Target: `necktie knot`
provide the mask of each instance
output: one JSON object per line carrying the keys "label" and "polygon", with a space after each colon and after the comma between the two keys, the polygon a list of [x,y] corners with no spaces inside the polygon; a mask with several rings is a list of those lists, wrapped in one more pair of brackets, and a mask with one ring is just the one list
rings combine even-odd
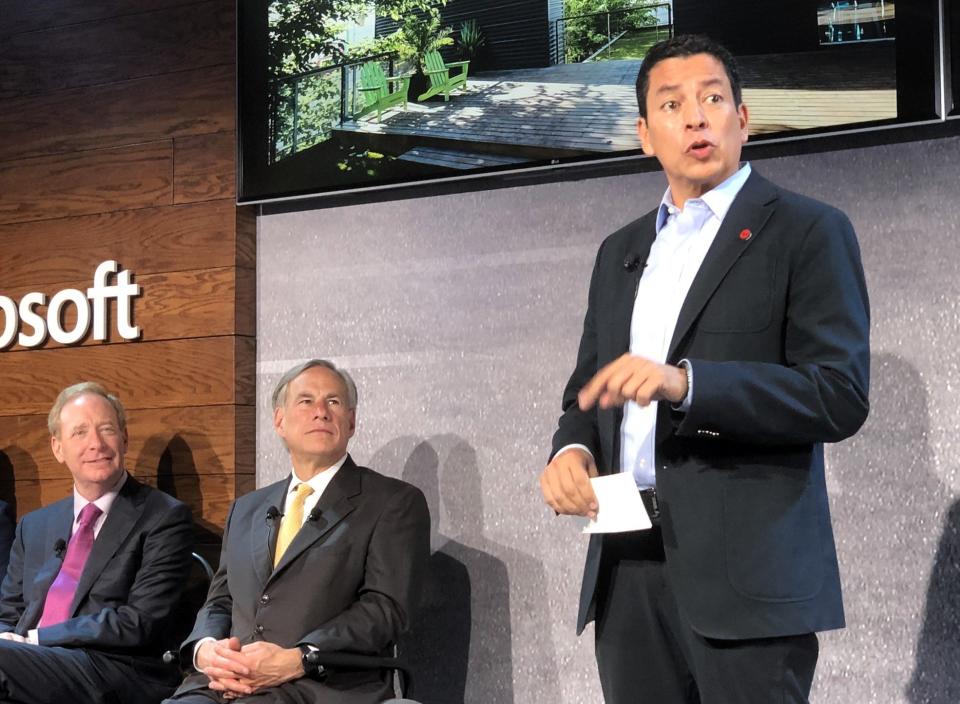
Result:
{"label": "necktie knot", "polygon": [[314,491],[311,485],[304,483],[300,483],[296,488],[296,494],[295,501],[300,502],[302,506],[303,502],[305,502],[306,498],[310,496]]}
{"label": "necktie knot", "polygon": [[102,513],[102,510],[92,502],[82,508],[78,517],[78,526],[81,527],[92,525],[99,517]]}

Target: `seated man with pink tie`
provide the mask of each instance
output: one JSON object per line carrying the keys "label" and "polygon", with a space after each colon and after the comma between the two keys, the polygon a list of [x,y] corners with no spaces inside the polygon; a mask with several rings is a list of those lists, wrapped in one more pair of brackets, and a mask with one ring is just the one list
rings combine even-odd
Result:
{"label": "seated man with pink tie", "polygon": [[192,520],[189,508],[173,498],[134,479],[124,468],[127,437],[125,413],[120,401],[95,382],[82,382],[61,391],[48,417],[53,455],[73,474],[73,495],[25,515],[17,527],[7,572],[0,589],[0,701],[29,704],[156,703],[173,690],[178,674],[162,662],[160,655],[167,647],[168,619],[177,604],[188,572],[192,537]]}

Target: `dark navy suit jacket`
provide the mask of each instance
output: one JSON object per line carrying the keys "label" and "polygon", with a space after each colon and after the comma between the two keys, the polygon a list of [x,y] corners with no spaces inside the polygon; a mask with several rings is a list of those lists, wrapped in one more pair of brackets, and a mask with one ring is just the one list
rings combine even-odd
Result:
{"label": "dark navy suit jacket", "polygon": [[[79,648],[140,658],[153,670],[161,653],[172,645],[165,640],[169,616],[178,602],[188,571],[193,538],[190,508],[170,496],[128,477],[101,527],[83,571],[71,609],[72,617],[57,625],[38,629],[40,645]],[[57,542],[69,540],[74,519],[72,496],[27,514],[18,524],[6,576],[0,589],[0,632],[14,631],[24,636],[39,623],[47,593],[61,566],[62,557],[56,549]]]}
{"label": "dark navy suit jacket", "polygon": [[[842,627],[844,621],[839,574],[824,478],[823,443],[840,441],[858,431],[868,413],[869,341],[868,299],[857,241],[849,220],[837,209],[779,188],[753,172],[732,204],[684,301],[668,353],[668,364],[690,359],[694,382],[692,407],[684,414],[673,411],[668,403],[658,404],[656,466],[667,569],[679,606],[696,631],[709,638],[738,639],[791,635]],[[576,367],[563,394],[563,415],[553,441],[553,452],[572,442],[591,447],[601,473],[618,472],[622,409],[579,411],[576,394],[598,369],[627,351],[636,284],[644,267],[626,270],[623,262],[638,255],[644,261],[655,236],[656,210],[608,237],[598,251]],[[577,630],[591,620],[603,539],[594,535],[588,548]]]}

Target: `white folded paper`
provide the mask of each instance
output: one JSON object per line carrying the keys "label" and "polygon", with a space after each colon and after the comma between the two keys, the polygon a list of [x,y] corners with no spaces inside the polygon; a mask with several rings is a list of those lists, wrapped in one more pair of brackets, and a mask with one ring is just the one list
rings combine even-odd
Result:
{"label": "white folded paper", "polygon": [[650,529],[652,525],[632,475],[628,473],[619,473],[590,479],[599,506],[597,519],[588,521],[583,528],[583,533],[611,533]]}

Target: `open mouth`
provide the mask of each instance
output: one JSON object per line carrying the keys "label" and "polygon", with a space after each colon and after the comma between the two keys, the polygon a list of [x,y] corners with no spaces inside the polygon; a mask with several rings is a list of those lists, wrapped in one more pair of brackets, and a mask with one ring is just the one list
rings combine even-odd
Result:
{"label": "open mouth", "polygon": [[690,144],[687,149],[687,152],[698,158],[703,158],[710,155],[716,145],[707,140],[699,140]]}

